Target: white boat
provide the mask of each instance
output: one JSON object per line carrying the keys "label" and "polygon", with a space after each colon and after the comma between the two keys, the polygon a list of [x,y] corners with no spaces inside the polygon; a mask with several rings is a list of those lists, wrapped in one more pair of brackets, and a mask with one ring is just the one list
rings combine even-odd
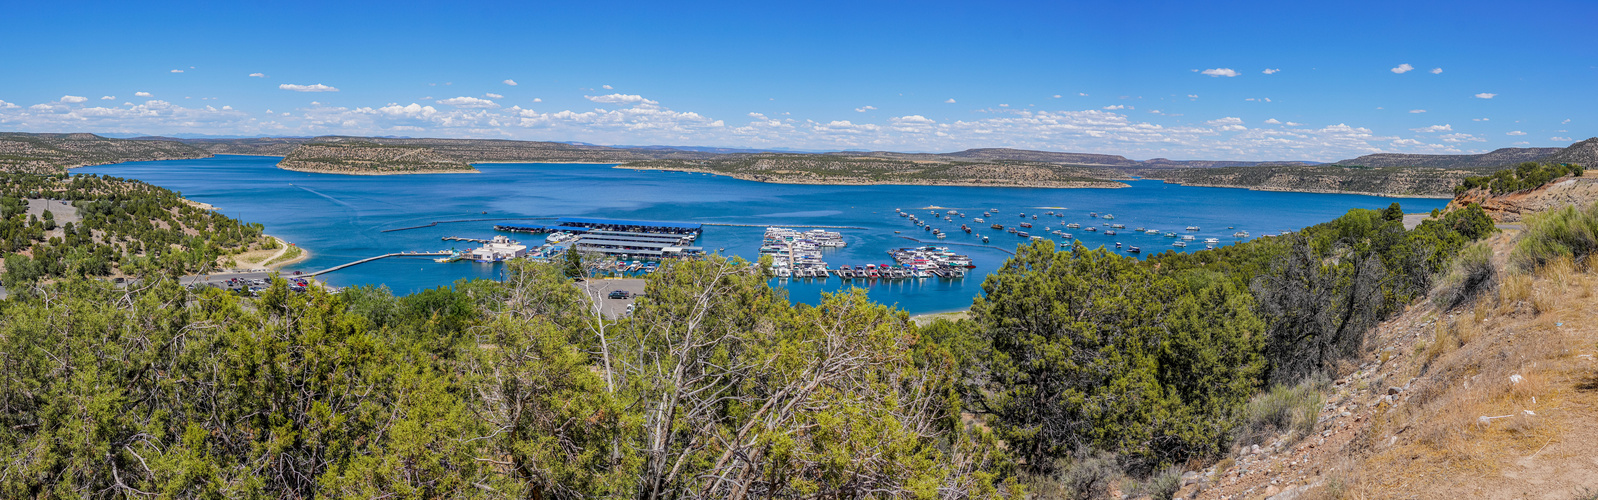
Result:
{"label": "white boat", "polygon": [[1238,238],[1247,238],[1250,236],[1248,232],[1243,230],[1239,230],[1233,234],[1233,237]]}
{"label": "white boat", "polygon": [[1183,241],[1176,241],[1174,242],[1173,242],[1172,246],[1177,247],[1186,247],[1187,243]]}
{"label": "white boat", "polygon": [[1200,227],[1198,226],[1189,226],[1185,228],[1188,231],[1200,231]]}

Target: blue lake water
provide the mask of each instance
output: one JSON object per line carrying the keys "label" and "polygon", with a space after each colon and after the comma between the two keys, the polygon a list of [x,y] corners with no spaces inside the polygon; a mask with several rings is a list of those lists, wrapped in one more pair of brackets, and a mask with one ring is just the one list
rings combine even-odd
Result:
{"label": "blue lake water", "polygon": [[[842,230],[848,247],[823,251],[830,266],[891,263],[887,250],[921,244],[905,236],[932,242],[971,256],[976,267],[965,280],[925,280],[863,284],[872,298],[917,314],[964,309],[979,291],[983,276],[997,268],[1022,239],[987,226],[1031,221],[1033,235],[1050,236],[1045,227],[1059,229],[1070,221],[1102,228],[1098,233],[1068,230],[1088,246],[1140,246],[1146,255],[1173,249],[1170,238],[1133,233],[1132,228],[1145,227],[1198,236],[1185,251],[1202,251],[1204,237],[1215,237],[1229,245],[1236,230],[1246,230],[1255,236],[1297,229],[1332,219],[1354,208],[1383,208],[1396,200],[1411,214],[1445,206],[1447,200],[1260,191],[1182,186],[1141,179],[1122,189],[1070,189],[896,186],[836,186],[769,184],[699,174],[618,169],[605,165],[551,164],[481,164],[481,174],[354,176],[294,172],[275,168],[278,157],[221,156],[209,159],[136,162],[76,169],[74,173],[90,173],[137,179],[180,192],[189,199],[211,204],[230,217],[264,224],[267,232],[310,250],[312,258],[285,269],[310,271],[386,253],[412,250],[467,249],[475,245],[440,241],[443,236],[492,237],[496,222],[462,222],[394,232],[381,231],[455,219],[580,216],[705,223],[752,224],[762,227],[707,226],[698,243],[707,250],[754,259],[766,225],[835,225],[867,228]],[[322,276],[333,285],[385,284],[400,294],[446,285],[462,278],[499,278],[503,265],[466,262],[440,264],[421,258],[382,259]],[[932,226],[954,233],[941,242],[894,213],[897,207],[931,221],[928,206],[948,207],[969,215]],[[798,302],[815,303],[823,291],[837,291],[846,285],[834,277],[827,280],[773,280]],[[1109,213],[1128,228],[1114,237],[1102,234],[1104,220],[1088,217],[1088,212]],[[1030,215],[1047,211],[1064,212],[1067,217],[1031,220]],[[986,209],[1000,209],[985,225],[972,221]],[[542,236],[511,235],[528,243],[542,243]],[[962,222],[974,228],[972,236],[959,231]],[[1190,234],[1182,228],[1197,225],[1203,230]],[[981,244],[983,234],[993,243]]]}

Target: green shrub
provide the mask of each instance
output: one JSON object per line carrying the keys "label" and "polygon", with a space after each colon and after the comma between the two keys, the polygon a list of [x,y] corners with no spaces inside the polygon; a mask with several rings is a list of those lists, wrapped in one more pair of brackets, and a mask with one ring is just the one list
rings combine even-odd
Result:
{"label": "green shrub", "polygon": [[1246,408],[1243,421],[1237,431],[1239,446],[1245,446],[1266,443],[1273,437],[1284,432],[1291,432],[1293,440],[1299,439],[1313,432],[1324,400],[1321,393],[1331,382],[1324,375],[1316,374],[1293,386],[1276,384],[1270,390],[1255,397]]}
{"label": "green shrub", "polygon": [[1526,223],[1526,232],[1514,249],[1511,258],[1514,265],[1521,271],[1532,271],[1556,259],[1569,256],[1579,263],[1598,249],[1598,203],[1579,210],[1574,205],[1532,216]]}
{"label": "green shrub", "polygon": [[1149,498],[1157,500],[1169,500],[1174,497],[1181,486],[1182,469],[1178,467],[1171,467],[1148,478],[1137,486],[1133,491],[1134,495],[1145,495]]}
{"label": "green shrub", "polygon": [[1440,308],[1448,310],[1471,303],[1485,292],[1497,287],[1497,272],[1491,262],[1492,250],[1486,243],[1479,242],[1463,249],[1451,264],[1449,269],[1440,281],[1434,296],[1434,303]]}

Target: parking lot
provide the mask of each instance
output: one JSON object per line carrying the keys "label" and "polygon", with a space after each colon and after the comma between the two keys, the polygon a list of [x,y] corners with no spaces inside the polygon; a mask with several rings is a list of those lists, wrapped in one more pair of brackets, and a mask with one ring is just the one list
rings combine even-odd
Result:
{"label": "parking lot", "polygon": [[[619,318],[628,312],[627,308],[632,305],[638,296],[644,293],[645,279],[590,279],[575,284],[585,290],[587,296],[601,301],[601,314],[607,318]],[[613,292],[625,292],[627,298],[610,298]]]}

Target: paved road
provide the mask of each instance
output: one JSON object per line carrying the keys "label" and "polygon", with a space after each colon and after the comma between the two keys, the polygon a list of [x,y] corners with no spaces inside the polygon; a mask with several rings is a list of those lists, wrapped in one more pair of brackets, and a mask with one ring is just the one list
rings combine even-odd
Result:
{"label": "paved road", "polygon": [[601,314],[607,318],[617,318],[624,314],[627,307],[634,302],[634,298],[630,297],[626,299],[608,299],[608,294],[616,290],[628,291],[634,297],[644,292],[645,279],[589,279],[576,284],[585,290],[587,296],[601,301]]}

